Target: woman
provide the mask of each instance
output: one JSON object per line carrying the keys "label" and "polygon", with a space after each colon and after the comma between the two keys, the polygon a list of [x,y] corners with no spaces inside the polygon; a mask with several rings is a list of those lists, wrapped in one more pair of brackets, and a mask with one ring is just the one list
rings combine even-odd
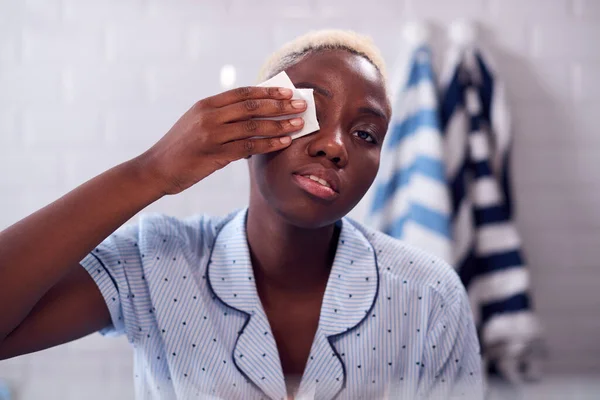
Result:
{"label": "woman", "polygon": [[[301,117],[279,121],[250,119],[302,113],[307,103],[291,100],[291,91],[279,88],[250,87],[233,90],[199,101],[149,151],[102,174],[0,233],[0,339],[0,358],[7,358],[51,347],[100,330],[106,334],[126,334],[135,349],[135,388],[137,398],[219,398],[235,399],[300,397],[326,399],[465,395],[479,397],[481,377],[477,339],[465,291],[455,273],[442,261],[343,217],[359,202],[375,178],[390,112],[381,57],[368,40],[350,32],[324,31],[306,35],[283,47],[265,66],[263,79],[285,70],[296,87],[314,88],[320,131],[292,141],[286,136],[303,128]],[[249,207],[224,218],[197,216],[183,220],[158,215],[144,216],[139,223],[114,231],[140,210],[163,196],[180,193],[228,163],[248,157],[251,185]]]}

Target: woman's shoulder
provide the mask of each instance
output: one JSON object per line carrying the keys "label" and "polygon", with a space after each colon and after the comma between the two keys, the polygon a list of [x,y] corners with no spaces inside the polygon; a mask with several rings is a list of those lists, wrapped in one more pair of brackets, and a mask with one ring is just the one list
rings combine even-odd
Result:
{"label": "woman's shoulder", "polygon": [[380,276],[385,279],[395,280],[399,284],[408,284],[413,287],[428,287],[446,296],[454,295],[463,292],[464,288],[457,273],[451,265],[440,257],[429,253],[415,246],[357,222],[351,220],[354,226],[363,233],[373,246]]}
{"label": "woman's shoulder", "polygon": [[155,212],[142,214],[137,225],[142,240],[146,242],[151,242],[157,240],[175,239],[188,246],[197,246],[202,243],[211,243],[214,239],[219,228],[227,221],[237,214],[237,210],[225,216],[217,216],[204,213],[195,214],[188,216],[182,218]]}

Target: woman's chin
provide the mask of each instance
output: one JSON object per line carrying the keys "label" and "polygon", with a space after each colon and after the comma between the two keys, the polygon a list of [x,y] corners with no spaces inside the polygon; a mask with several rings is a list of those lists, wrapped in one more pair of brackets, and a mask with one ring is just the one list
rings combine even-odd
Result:
{"label": "woman's chin", "polygon": [[296,204],[290,204],[290,202],[282,202],[281,207],[275,207],[277,213],[291,225],[306,229],[318,229],[332,224],[342,218],[346,213],[341,210],[337,207],[333,205],[312,204],[312,202],[293,202]]}

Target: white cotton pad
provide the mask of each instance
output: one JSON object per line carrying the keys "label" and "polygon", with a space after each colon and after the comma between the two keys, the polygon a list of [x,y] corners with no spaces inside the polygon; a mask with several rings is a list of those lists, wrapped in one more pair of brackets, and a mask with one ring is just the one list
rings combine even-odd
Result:
{"label": "white cotton pad", "polygon": [[267,80],[255,86],[264,87],[282,87],[286,88],[295,89],[295,87],[287,74],[283,71]]}
{"label": "white cotton pad", "polygon": [[304,120],[304,124],[303,129],[289,136],[293,139],[305,136],[320,129],[320,127],[317,120],[313,89],[296,89],[286,73],[283,71],[270,79],[257,85],[261,87],[282,87],[292,89],[293,93],[292,99],[298,99],[305,100],[307,104],[307,108],[305,112],[297,114],[265,118],[256,118],[259,119],[277,120],[286,119],[290,119],[296,117],[302,117]]}

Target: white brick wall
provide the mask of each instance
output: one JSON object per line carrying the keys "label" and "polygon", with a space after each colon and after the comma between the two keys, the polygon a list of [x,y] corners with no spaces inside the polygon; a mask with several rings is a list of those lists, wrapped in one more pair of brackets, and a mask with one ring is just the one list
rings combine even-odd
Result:
{"label": "white brick wall", "polygon": [[[370,2],[343,0],[104,0],[0,0],[0,171],[0,230],[97,174],[136,155],[158,140],[193,102],[219,91],[219,69],[227,63],[237,67],[239,84],[253,84],[262,59],[282,43],[310,29],[328,27],[356,29],[372,36],[390,64],[395,60],[404,23],[416,19],[432,21],[435,62],[439,66],[446,41],[444,30],[455,18],[468,17],[480,23],[482,43],[491,51],[511,97],[515,124],[513,170],[519,221],[533,278],[534,300],[547,331],[550,347],[549,372],[569,374],[584,373],[600,374],[600,292],[595,288],[600,279],[600,131],[598,122],[600,107],[600,0],[379,0]],[[19,390],[20,399],[131,398],[131,352],[124,340],[106,339],[93,335],[74,343],[1,363],[0,374]],[[165,198],[147,208],[180,216],[198,212],[221,214],[244,205],[249,190],[245,163],[241,161],[210,177],[179,196]],[[362,202],[352,214],[361,220],[367,205]]]}

